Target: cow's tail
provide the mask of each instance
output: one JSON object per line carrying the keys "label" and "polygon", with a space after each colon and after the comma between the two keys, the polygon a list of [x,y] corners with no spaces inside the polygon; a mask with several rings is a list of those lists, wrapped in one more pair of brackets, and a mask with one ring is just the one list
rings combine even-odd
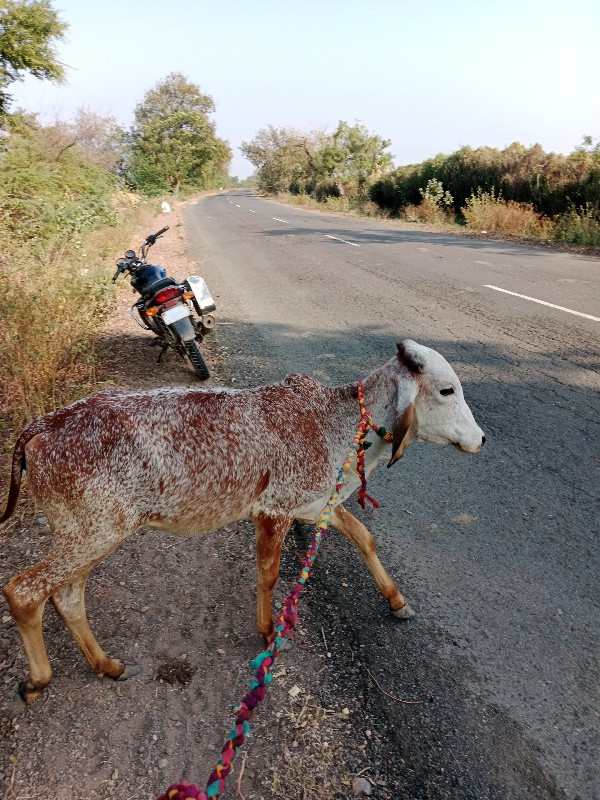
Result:
{"label": "cow's tail", "polygon": [[0,519],[0,525],[8,520],[14,512],[17,504],[20,491],[22,474],[26,469],[25,447],[32,438],[43,430],[43,417],[29,425],[23,430],[16,443],[14,448],[12,460],[11,480],[9,490],[6,508]]}

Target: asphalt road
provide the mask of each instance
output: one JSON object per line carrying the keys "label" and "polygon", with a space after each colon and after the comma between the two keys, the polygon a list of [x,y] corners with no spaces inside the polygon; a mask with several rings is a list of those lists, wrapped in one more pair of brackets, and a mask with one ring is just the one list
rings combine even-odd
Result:
{"label": "asphalt road", "polygon": [[[261,199],[248,192],[231,192],[205,198],[187,209],[187,226],[193,254],[217,300],[217,342],[229,353],[228,378],[241,386],[281,380],[288,372],[306,372],[329,384],[359,379],[391,357],[397,340],[408,337],[439,350],[455,367],[475,416],[487,436],[486,448],[475,457],[427,444],[414,445],[394,469],[377,471],[369,487],[382,509],[364,521],[374,534],[382,559],[419,615],[399,627],[386,619],[384,606],[363,567],[347,549],[332,550],[344,561],[325,571],[322,580],[331,582],[325,594],[338,600],[358,642],[406,689],[408,663],[414,679],[412,691],[430,691],[435,698],[429,722],[383,721],[399,731],[405,760],[427,724],[440,733],[440,759],[450,749],[461,769],[448,796],[432,781],[413,782],[413,796],[600,798],[600,748],[598,700],[599,606],[599,424],[600,262],[592,258],[511,244],[403,229],[390,224],[307,211]],[[350,589],[339,590],[340,577],[349,579]]]}

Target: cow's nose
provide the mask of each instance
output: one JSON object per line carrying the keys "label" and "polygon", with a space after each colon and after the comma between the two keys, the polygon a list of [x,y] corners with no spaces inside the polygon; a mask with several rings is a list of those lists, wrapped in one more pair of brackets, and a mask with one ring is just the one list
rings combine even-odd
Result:
{"label": "cow's nose", "polygon": [[485,444],[486,440],[486,438],[484,434],[482,437],[482,447]]}

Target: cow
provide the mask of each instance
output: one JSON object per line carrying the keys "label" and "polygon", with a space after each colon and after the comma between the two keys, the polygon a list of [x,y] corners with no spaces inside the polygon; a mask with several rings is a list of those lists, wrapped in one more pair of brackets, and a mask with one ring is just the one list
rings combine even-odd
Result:
{"label": "cow", "polygon": [[[256,526],[257,602],[256,629],[267,638],[273,630],[271,595],[278,576],[282,543],[294,520],[314,524],[322,512],[359,423],[358,383],[328,387],[305,375],[292,374],[280,383],[249,389],[173,387],[141,391],[105,390],[38,418],[25,427],[15,444],[7,507],[0,524],[14,513],[24,470],[37,507],[43,509],[53,535],[53,548],[40,562],[8,581],[3,590],[24,644],[31,671],[19,691],[26,704],[35,701],[52,678],[42,633],[42,614],[49,598],[94,672],[122,681],[139,672],[138,666],[107,656],[96,640],[85,617],[84,590],[91,569],[143,526],[175,534],[202,534],[246,518]],[[362,381],[366,405],[376,423],[394,432],[391,446],[380,437],[365,452],[365,473],[370,476],[380,461],[397,462],[413,440],[454,445],[463,452],[478,453],[486,439],[465,401],[460,381],[447,361],[436,351],[407,339],[399,343],[392,358]],[[358,548],[392,614],[405,619],[414,614],[378,558],[372,535],[342,504],[361,484],[358,474],[350,473],[330,522]]]}

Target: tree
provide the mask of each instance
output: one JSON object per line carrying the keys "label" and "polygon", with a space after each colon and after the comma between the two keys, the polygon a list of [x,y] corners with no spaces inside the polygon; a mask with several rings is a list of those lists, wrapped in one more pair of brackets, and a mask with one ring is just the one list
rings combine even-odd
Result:
{"label": "tree", "polygon": [[257,169],[259,188],[271,193],[284,192],[292,190],[299,191],[314,191],[317,177],[317,168],[315,162],[315,155],[323,135],[317,131],[305,133],[289,127],[276,128],[270,124],[267,128],[260,129],[252,140],[241,144],[240,150]]}
{"label": "tree", "polygon": [[333,134],[328,135],[321,131],[302,132],[291,128],[277,128],[270,126],[260,130],[250,142],[243,142],[240,148],[242,152],[257,168],[260,188],[268,192],[305,191],[318,197],[333,193],[345,195],[344,184],[352,184],[353,192],[360,198],[364,197],[368,183],[388,172],[392,164],[392,155],[385,152],[391,143],[376,135],[371,135],[364,126],[358,124],[351,126],[341,120]]}
{"label": "tree", "polygon": [[232,156],[228,143],[216,136],[215,125],[207,116],[214,111],[214,102],[210,96],[202,94],[198,86],[191,83],[180,73],[173,73],[146,94],[143,101],[135,110],[134,121],[130,134],[130,155],[126,170],[127,177],[134,186],[151,194],[172,191],[176,196],[183,185],[196,188],[212,185],[227,175],[227,168]]}
{"label": "tree", "polygon": [[345,182],[356,181],[359,198],[363,197],[369,182],[380,177],[392,168],[392,154],[385,152],[392,142],[375,135],[371,135],[365,126],[358,124],[351,126],[346,121],[340,121],[336,129],[319,151],[321,170],[324,174],[338,181],[342,187]]}
{"label": "tree", "polygon": [[64,81],[64,70],[57,57],[54,45],[56,40],[62,39],[68,25],[60,20],[58,14],[52,7],[50,0],[0,0],[0,118],[6,115],[12,97],[5,91],[8,85],[24,78],[25,74],[30,74],[37,78],[60,82]]}
{"label": "tree", "polygon": [[[57,161],[71,148],[76,149],[87,162],[112,173],[119,173],[122,168],[125,157],[125,145],[126,133],[116,122],[113,116],[104,117],[86,108],[78,108],[74,120],[67,122],[59,120],[45,129],[49,150],[55,149]],[[11,128],[15,129],[15,124],[11,119]]]}

